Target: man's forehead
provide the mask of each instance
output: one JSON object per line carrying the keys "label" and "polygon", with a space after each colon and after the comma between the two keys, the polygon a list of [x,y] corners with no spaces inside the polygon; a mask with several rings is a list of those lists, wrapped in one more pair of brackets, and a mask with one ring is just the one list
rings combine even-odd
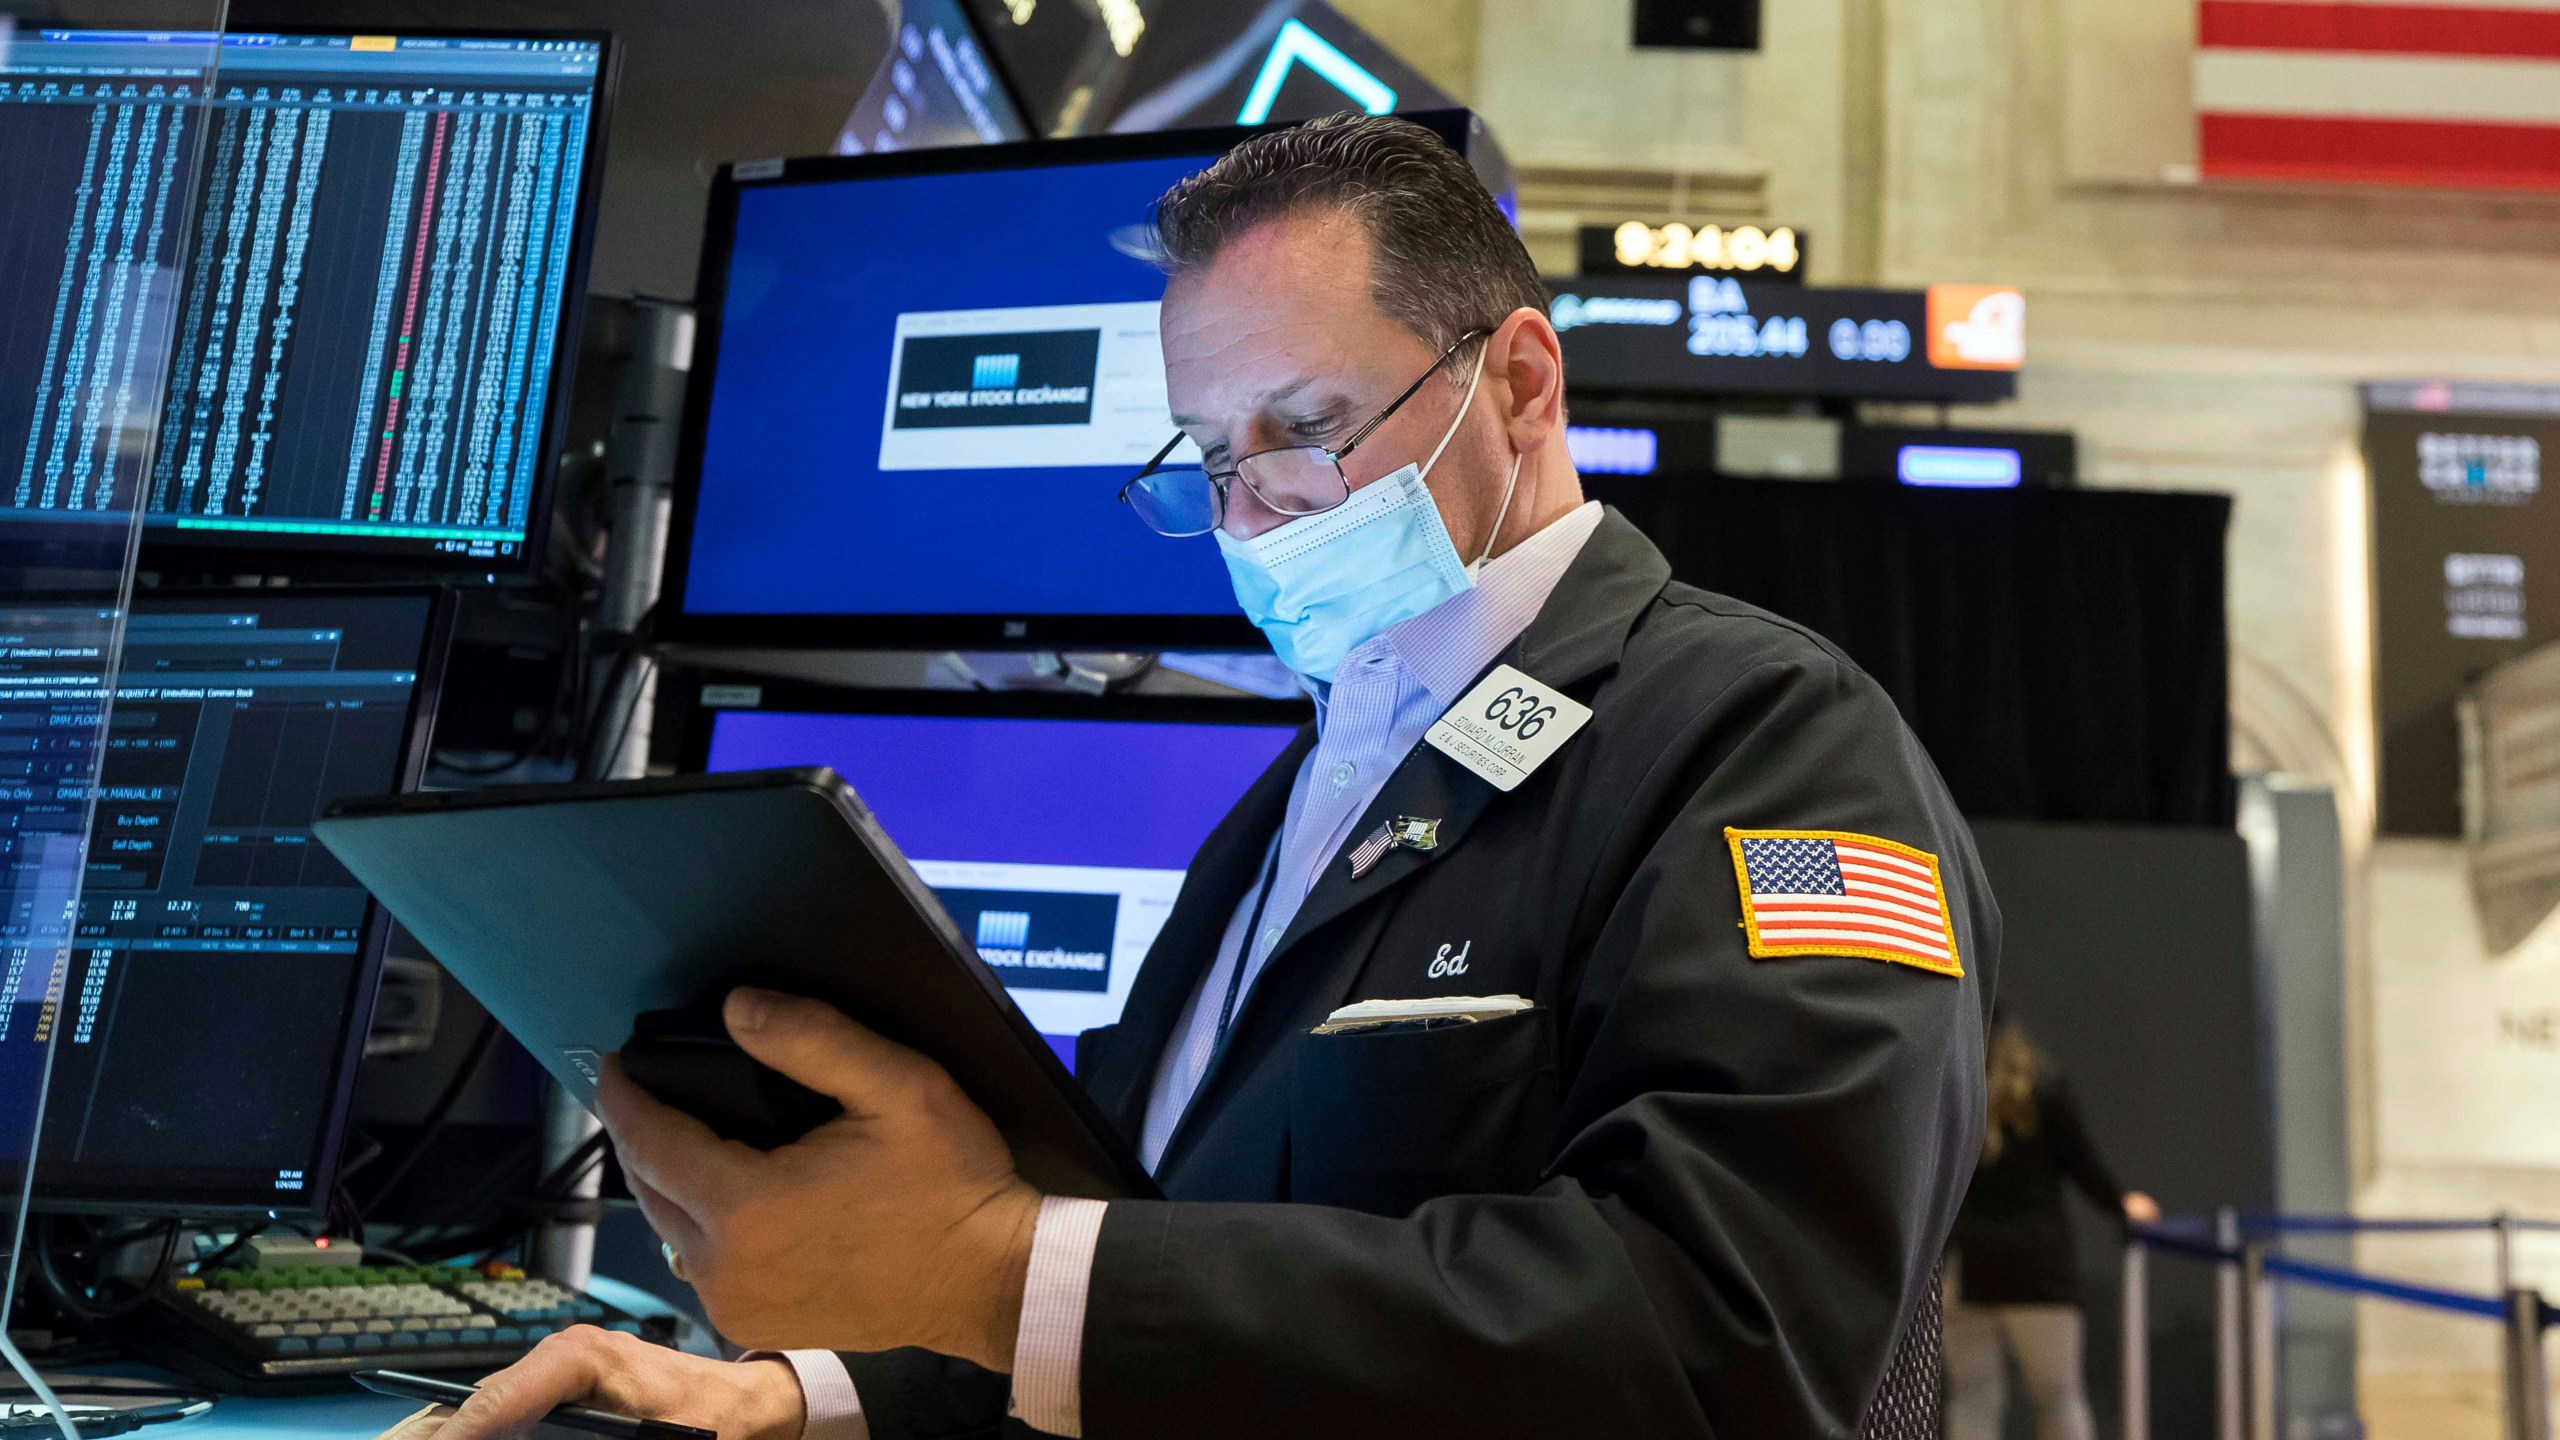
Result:
{"label": "man's forehead", "polygon": [[1378,311],[1371,293],[1369,240],[1356,218],[1334,212],[1285,217],[1255,226],[1225,243],[1211,264],[1178,277],[1167,286],[1161,322],[1168,381],[1178,419],[1277,403],[1314,390],[1405,332]]}
{"label": "man's forehead", "polygon": [[1199,308],[1285,308],[1321,299],[1334,306],[1374,310],[1369,297],[1371,247],[1364,227],[1353,217],[1336,209],[1289,214],[1256,224],[1227,239],[1210,264],[1188,274],[1167,290],[1169,300],[1177,291]]}

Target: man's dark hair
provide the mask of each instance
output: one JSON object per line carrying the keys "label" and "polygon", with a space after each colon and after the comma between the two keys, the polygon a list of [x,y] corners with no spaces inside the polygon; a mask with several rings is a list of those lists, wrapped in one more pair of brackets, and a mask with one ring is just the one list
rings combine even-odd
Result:
{"label": "man's dark hair", "polygon": [[1545,308],[1548,296],[1524,245],[1463,157],[1430,130],[1402,118],[1345,113],[1253,137],[1160,196],[1154,212],[1159,264],[1172,277],[1209,265],[1227,242],[1264,222],[1311,211],[1336,210],[1358,218],[1372,242],[1374,300],[1379,310],[1439,351],[1470,330],[1496,326],[1519,307]]}

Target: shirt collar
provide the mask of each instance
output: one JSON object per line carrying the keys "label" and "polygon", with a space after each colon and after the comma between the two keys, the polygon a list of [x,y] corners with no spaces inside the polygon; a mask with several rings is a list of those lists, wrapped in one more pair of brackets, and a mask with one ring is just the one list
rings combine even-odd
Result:
{"label": "shirt collar", "polygon": [[[1471,587],[1421,615],[1406,619],[1353,649],[1344,661],[1346,669],[1382,650],[1443,709],[1453,704],[1483,669],[1528,627],[1602,520],[1604,506],[1588,500],[1478,568]],[[1320,728],[1331,697],[1331,685],[1310,679],[1306,684],[1318,707]]]}

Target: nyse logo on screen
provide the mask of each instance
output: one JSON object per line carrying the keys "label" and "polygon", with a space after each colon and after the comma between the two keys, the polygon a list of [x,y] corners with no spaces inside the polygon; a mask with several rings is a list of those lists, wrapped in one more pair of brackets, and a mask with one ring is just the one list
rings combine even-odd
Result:
{"label": "nyse logo on screen", "polygon": [[2539,491],[2540,458],[2538,441],[2532,435],[2445,433],[2427,432],[2417,438],[2419,480],[2440,503],[2514,505],[2526,503]]}
{"label": "nyse logo on screen", "polygon": [[1109,989],[1110,963],[1115,944],[1120,896],[1109,894],[947,888],[936,890],[943,904],[1002,983],[1013,989],[1103,992]]}
{"label": "nyse logo on screen", "polygon": [[905,336],[899,344],[892,427],[899,430],[968,427],[1089,424],[1092,416],[1101,331],[1084,328],[1007,334]]}

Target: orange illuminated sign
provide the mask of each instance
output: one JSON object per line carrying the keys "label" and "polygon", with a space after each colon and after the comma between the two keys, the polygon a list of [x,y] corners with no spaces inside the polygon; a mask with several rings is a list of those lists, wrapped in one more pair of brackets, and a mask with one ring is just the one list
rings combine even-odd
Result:
{"label": "orange illuminated sign", "polygon": [[2025,298],[2017,288],[1985,285],[1942,284],[1930,286],[1926,292],[1927,352],[1930,365],[1941,369],[2016,370],[2022,367],[2025,348]]}

